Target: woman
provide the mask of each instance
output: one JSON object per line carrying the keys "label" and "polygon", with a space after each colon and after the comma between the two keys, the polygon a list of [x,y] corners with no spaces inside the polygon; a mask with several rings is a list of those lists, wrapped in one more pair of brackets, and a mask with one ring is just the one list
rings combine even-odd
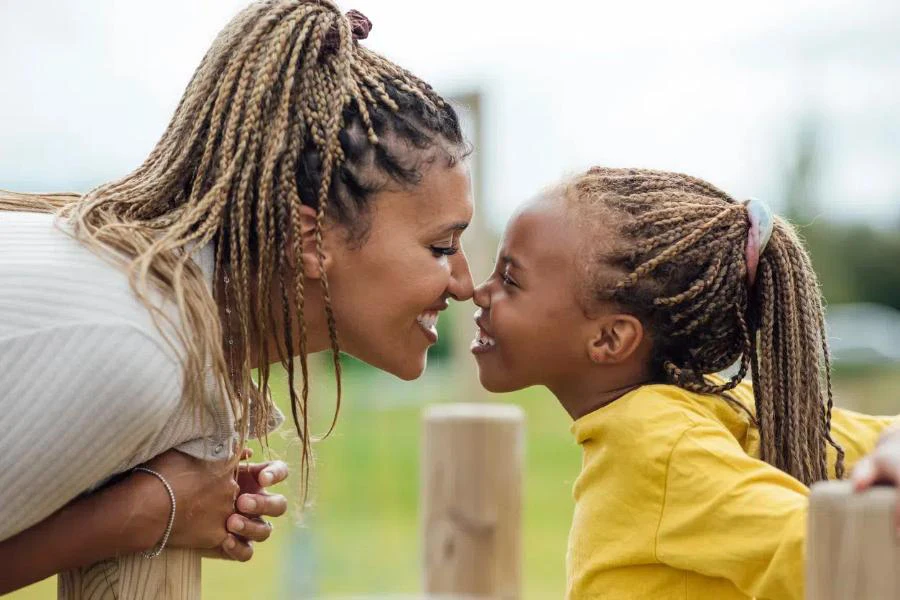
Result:
{"label": "woman", "polygon": [[[455,111],[423,81],[360,45],[372,24],[353,10],[346,18],[327,0],[285,0],[254,3],[224,28],[199,66],[160,142],[136,172],[77,198],[5,196],[6,212],[0,212],[0,344],[2,415],[16,415],[15,434],[3,437],[0,481],[0,552],[13,557],[37,549],[21,542],[33,528],[55,528],[65,540],[72,524],[53,515],[79,494],[172,448],[207,462],[236,459],[233,452],[251,434],[262,438],[283,420],[269,399],[270,362],[279,361],[287,372],[294,425],[302,442],[301,489],[306,490],[309,466],[307,354],[330,349],[337,373],[340,406],[340,349],[406,380],[418,377],[424,368],[427,350],[437,339],[435,323],[450,299],[465,300],[472,296],[472,282],[459,240],[473,213],[465,145]],[[75,548],[70,555],[9,585],[19,586],[63,568],[84,564]],[[91,560],[113,555],[123,545],[113,536]],[[203,546],[216,547],[228,540],[224,521]],[[89,497],[98,506],[117,507],[137,496],[122,493],[116,501]],[[157,551],[166,543],[166,531],[145,551]],[[58,218],[43,211],[63,205]],[[258,369],[258,385],[251,381],[251,369]],[[62,452],[74,459],[63,465]]]}

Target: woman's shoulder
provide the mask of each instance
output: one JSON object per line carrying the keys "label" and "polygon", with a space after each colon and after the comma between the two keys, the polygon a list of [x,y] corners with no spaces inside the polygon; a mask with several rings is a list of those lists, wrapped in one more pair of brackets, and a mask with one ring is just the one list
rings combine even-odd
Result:
{"label": "woman's shoulder", "polygon": [[[157,319],[135,293],[123,266],[111,256],[100,256],[74,237],[66,224],[50,214],[0,211],[0,289],[0,300],[5,308],[0,315],[0,344],[5,338],[26,336],[35,339],[45,336],[53,337],[53,331],[74,330],[81,332],[82,346],[89,338],[97,351],[108,345],[112,349],[124,347],[117,340],[121,337],[128,337],[130,347],[137,347],[149,352],[159,349],[176,359],[173,348],[174,338],[163,320]],[[148,300],[163,311],[169,322],[178,317],[160,295],[150,291]],[[100,336],[85,336],[88,331],[107,332]]]}

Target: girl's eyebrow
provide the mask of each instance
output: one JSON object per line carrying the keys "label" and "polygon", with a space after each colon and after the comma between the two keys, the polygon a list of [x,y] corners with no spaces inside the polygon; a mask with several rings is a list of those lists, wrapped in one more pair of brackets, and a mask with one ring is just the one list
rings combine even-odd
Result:
{"label": "girl's eyebrow", "polygon": [[502,255],[501,258],[501,262],[505,265],[510,266],[514,268],[522,270],[523,268],[520,262],[510,255]]}

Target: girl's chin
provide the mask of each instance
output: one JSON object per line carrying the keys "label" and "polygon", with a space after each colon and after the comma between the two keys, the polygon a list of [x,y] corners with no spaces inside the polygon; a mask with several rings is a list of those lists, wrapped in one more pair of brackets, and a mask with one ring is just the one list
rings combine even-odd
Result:
{"label": "girl's chin", "polygon": [[483,388],[492,393],[502,393],[513,392],[529,386],[527,385],[518,385],[515,381],[511,381],[506,378],[497,376],[489,370],[479,368],[479,380]]}

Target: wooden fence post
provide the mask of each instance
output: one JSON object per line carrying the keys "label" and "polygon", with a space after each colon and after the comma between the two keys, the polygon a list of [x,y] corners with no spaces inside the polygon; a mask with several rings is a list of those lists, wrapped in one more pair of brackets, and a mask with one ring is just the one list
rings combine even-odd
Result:
{"label": "wooden fence post", "polygon": [[846,481],[830,481],[816,484],[812,487],[809,511],[807,549],[806,596],[808,600],[883,600],[900,598],[900,545],[897,538],[894,512],[896,504],[896,492],[894,488],[877,487],[859,494],[853,492],[851,483]]}
{"label": "wooden fence post", "polygon": [[60,573],[58,577],[58,600],[201,600],[201,556],[197,550],[167,549],[154,559],[148,559],[136,554],[101,562],[86,568]]}
{"label": "wooden fence post", "polygon": [[522,470],[524,454],[524,416],[520,408],[512,405],[476,403],[434,405],[426,410],[424,415],[421,490],[424,586],[426,594],[456,594],[506,600],[515,600],[521,597],[521,516]]}

